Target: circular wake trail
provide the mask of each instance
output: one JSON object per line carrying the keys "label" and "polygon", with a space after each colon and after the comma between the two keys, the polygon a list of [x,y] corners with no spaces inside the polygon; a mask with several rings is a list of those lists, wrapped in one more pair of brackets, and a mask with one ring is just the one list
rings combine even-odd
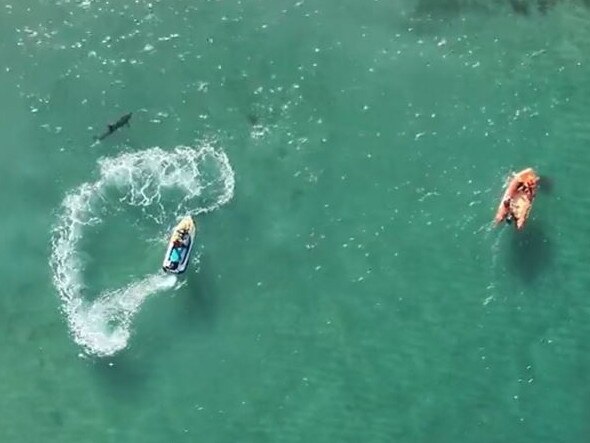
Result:
{"label": "circular wake trail", "polygon": [[61,298],[62,308],[74,339],[87,353],[99,356],[109,356],[125,348],[129,340],[133,318],[147,297],[153,294],[173,288],[176,283],[176,276],[158,274],[149,275],[137,281],[130,282],[126,287],[105,291],[92,301],[85,299],[84,263],[79,252],[79,243],[88,229],[103,222],[106,216],[125,205],[141,207],[143,215],[161,224],[169,224],[179,217],[187,214],[196,215],[212,211],[227,203],[234,196],[234,174],[226,154],[208,145],[197,148],[181,146],[171,151],[155,148],[98,160],[100,178],[92,183],[85,183],[68,193],[62,202],[59,220],[53,232],[51,262],[54,284]]}

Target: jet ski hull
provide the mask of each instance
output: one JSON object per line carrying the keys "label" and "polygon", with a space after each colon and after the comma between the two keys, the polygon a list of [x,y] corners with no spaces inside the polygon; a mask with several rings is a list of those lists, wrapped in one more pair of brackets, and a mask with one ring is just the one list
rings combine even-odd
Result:
{"label": "jet ski hull", "polygon": [[[163,271],[170,274],[181,274],[185,272],[188,266],[190,260],[190,256],[193,248],[196,231],[196,226],[191,216],[185,216],[174,228],[170,237],[162,265]],[[180,254],[180,259],[177,266],[175,268],[170,258],[171,258],[172,249],[174,248],[174,240],[179,238],[179,231],[185,228],[188,232],[188,245],[182,248],[182,252]]]}

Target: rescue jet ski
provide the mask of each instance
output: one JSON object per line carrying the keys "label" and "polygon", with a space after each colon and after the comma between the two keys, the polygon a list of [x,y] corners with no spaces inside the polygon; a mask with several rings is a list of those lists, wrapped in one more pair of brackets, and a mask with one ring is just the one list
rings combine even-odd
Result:
{"label": "rescue jet ski", "polygon": [[167,247],[162,266],[163,272],[174,274],[181,274],[187,269],[196,232],[196,226],[191,216],[186,216],[177,224],[173,231]]}

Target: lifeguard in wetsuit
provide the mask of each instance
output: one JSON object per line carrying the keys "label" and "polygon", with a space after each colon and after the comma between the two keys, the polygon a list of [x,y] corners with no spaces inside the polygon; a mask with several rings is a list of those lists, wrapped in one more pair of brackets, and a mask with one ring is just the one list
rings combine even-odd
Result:
{"label": "lifeguard in wetsuit", "polygon": [[170,254],[170,266],[173,270],[176,268],[181,260],[183,251],[188,245],[189,236],[188,235],[188,231],[185,229],[181,229],[177,231],[173,241],[173,247]]}

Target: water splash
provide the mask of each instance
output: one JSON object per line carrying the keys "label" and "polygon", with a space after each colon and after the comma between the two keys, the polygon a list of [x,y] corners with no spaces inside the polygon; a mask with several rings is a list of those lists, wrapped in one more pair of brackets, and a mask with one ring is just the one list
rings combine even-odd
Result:
{"label": "water splash", "polygon": [[232,198],[234,189],[234,174],[226,154],[207,145],[197,148],[180,146],[171,151],[154,148],[98,160],[100,176],[96,182],[83,184],[66,195],[62,203],[60,217],[53,233],[51,263],[53,271],[53,280],[62,301],[62,308],[74,339],[87,353],[99,356],[109,356],[125,348],[128,342],[133,318],[147,297],[175,286],[176,277],[158,274],[149,275],[122,288],[103,292],[93,301],[86,300],[83,274],[84,264],[79,253],[79,243],[88,228],[103,222],[104,216],[124,205],[141,207],[144,215],[160,223],[169,222],[172,216],[177,217],[188,214],[196,215],[213,211],[226,203]]}

